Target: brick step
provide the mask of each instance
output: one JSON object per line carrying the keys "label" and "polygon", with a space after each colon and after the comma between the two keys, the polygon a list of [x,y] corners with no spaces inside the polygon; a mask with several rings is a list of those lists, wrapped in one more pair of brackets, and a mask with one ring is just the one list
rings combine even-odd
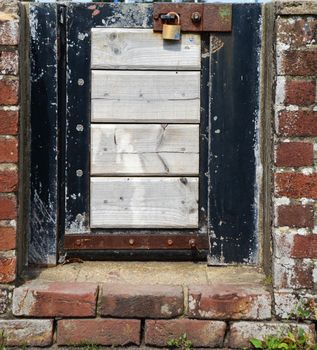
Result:
{"label": "brick step", "polygon": [[263,320],[271,318],[271,294],[262,287],[238,285],[210,285],[188,286],[188,297],[181,286],[159,285],[104,284],[99,287],[98,284],[83,282],[46,282],[32,282],[24,285],[14,290],[13,301],[13,312],[14,316],[37,317],[93,317],[97,314],[103,317],[128,318],[148,318],[152,319],[173,318],[183,315],[196,319],[241,320]]}

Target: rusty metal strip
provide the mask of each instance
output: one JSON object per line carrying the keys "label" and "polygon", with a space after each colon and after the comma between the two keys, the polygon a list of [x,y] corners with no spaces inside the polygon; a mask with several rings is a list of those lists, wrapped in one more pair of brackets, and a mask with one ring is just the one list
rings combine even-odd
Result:
{"label": "rusty metal strip", "polygon": [[153,31],[162,31],[163,22],[160,16],[172,12],[179,13],[181,21],[181,32],[201,32],[205,31],[210,32],[230,32],[232,25],[232,4],[218,4],[176,3],[153,3]]}
{"label": "rusty metal strip", "polygon": [[74,235],[65,235],[65,249],[70,250],[116,250],[147,250],[154,249],[158,250],[162,249],[174,250],[199,249],[197,250],[205,249],[209,249],[208,243],[208,239],[206,235],[115,235],[111,234],[107,235],[92,235],[74,234]]}

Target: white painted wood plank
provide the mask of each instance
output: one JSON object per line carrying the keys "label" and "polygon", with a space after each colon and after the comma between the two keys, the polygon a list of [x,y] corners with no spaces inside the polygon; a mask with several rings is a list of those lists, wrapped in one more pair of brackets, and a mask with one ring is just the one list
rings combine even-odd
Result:
{"label": "white painted wood plank", "polygon": [[92,73],[92,95],[91,114],[92,122],[158,122],[191,123],[199,123],[200,119],[200,72],[182,72],[132,71],[98,71],[94,70]]}
{"label": "white painted wood plank", "polygon": [[160,33],[155,33],[150,29],[135,29],[113,28],[92,28],[91,67],[95,69],[147,69],[170,70],[199,70],[201,65],[201,46],[199,34],[182,34],[181,41],[163,41]]}
{"label": "white painted wood plank", "polygon": [[143,124],[91,124],[91,175],[196,175],[199,171],[199,125],[191,125]]}
{"label": "white painted wood plank", "polygon": [[153,178],[121,177],[97,178],[91,177],[91,227],[98,228],[194,228],[198,227],[198,178],[191,177],[175,178]]}

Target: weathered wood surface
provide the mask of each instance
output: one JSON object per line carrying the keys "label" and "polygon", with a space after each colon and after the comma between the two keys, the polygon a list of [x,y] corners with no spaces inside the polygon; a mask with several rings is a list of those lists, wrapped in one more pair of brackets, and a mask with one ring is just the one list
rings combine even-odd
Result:
{"label": "weathered wood surface", "polygon": [[163,41],[161,33],[155,33],[150,29],[101,28],[92,28],[91,68],[96,69],[147,69],[170,70],[200,70],[200,57],[201,53],[200,34],[182,34],[181,41]]}
{"label": "weathered wood surface", "polygon": [[199,166],[199,125],[135,124],[108,124],[104,125],[96,124],[92,124],[91,129],[91,175],[140,175],[193,175],[198,174]]}
{"label": "weathered wood surface", "polygon": [[165,72],[151,71],[98,71],[94,70],[92,73],[92,90],[91,117],[93,122],[158,122],[199,123],[200,117],[200,72],[173,72],[169,71]]}
{"label": "weathered wood surface", "polygon": [[198,226],[198,178],[189,177],[177,178],[166,178],[111,177],[107,178],[91,178],[91,227],[100,228],[194,228]]}
{"label": "weathered wood surface", "polygon": [[[28,263],[40,265],[55,265],[57,260],[58,184],[58,91],[57,77],[58,71],[57,63],[58,59],[57,48],[57,27],[58,17],[56,4],[46,4],[30,3],[29,7],[30,51],[30,131],[30,168],[26,167],[25,172],[26,178],[30,169],[30,207],[28,216],[30,221],[30,233],[28,237]],[[26,87],[23,85],[25,95]]]}

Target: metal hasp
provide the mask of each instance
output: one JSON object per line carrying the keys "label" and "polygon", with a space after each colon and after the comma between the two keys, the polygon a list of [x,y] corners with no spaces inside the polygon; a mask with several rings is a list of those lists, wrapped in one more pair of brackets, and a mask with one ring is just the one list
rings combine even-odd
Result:
{"label": "metal hasp", "polygon": [[176,3],[153,3],[153,31],[162,31],[163,25],[166,21],[164,16],[170,12],[175,12],[180,16],[181,22],[181,32],[230,32],[232,25],[232,4],[218,4]]}

